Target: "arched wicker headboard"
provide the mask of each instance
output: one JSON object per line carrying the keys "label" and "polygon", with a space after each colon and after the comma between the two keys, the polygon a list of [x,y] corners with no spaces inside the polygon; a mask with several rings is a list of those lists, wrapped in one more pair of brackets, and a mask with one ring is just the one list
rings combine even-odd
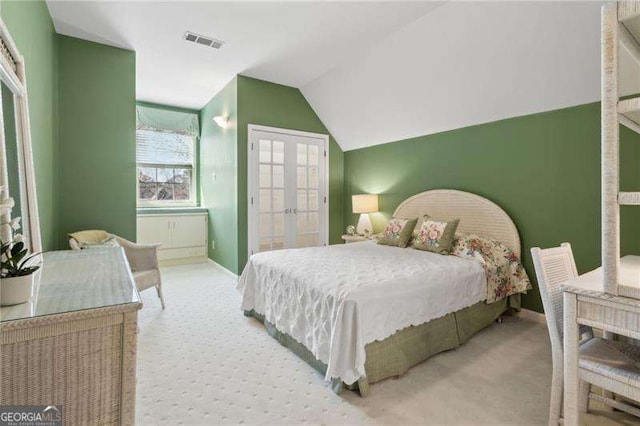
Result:
{"label": "arched wicker headboard", "polygon": [[407,218],[415,218],[427,214],[435,218],[448,220],[457,218],[461,219],[457,233],[475,234],[484,237],[498,240],[513,250],[520,257],[520,238],[516,226],[506,212],[492,201],[478,195],[462,191],[441,189],[426,191],[415,195],[402,202],[394,212],[394,217]]}

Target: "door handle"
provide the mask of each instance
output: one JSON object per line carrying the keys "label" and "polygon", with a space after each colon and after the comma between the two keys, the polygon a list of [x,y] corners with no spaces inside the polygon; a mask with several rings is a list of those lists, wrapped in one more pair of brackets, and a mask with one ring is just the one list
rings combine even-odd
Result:
{"label": "door handle", "polygon": [[284,210],[285,214],[287,214],[291,213],[291,209],[288,208]]}
{"label": "door handle", "polygon": [[298,212],[297,208],[294,208],[293,211],[294,214],[297,214]]}

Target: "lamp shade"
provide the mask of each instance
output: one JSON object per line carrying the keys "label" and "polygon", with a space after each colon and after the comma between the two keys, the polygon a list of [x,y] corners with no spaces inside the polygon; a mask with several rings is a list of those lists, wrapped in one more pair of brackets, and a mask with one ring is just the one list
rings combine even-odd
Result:
{"label": "lamp shade", "polygon": [[352,201],[353,213],[359,214],[367,213],[378,212],[378,195],[372,194],[363,194],[361,195],[352,195]]}

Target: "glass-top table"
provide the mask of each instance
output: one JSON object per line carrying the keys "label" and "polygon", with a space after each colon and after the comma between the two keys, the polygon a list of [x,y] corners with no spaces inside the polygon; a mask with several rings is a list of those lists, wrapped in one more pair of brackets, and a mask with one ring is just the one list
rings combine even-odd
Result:
{"label": "glass-top table", "polygon": [[0,308],[0,322],[4,322],[37,317],[132,303],[142,303],[129,268],[123,249],[119,247],[103,247],[84,250],[73,250],[48,252],[43,254],[43,264],[36,281],[33,296],[29,302]]}

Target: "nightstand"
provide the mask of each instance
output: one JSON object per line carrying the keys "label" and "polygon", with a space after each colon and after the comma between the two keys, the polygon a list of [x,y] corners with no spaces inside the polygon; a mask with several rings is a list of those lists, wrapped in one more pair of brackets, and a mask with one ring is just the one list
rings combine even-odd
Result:
{"label": "nightstand", "polygon": [[351,243],[365,241],[369,239],[369,238],[363,235],[353,235],[345,234],[340,237],[346,242],[344,243]]}

